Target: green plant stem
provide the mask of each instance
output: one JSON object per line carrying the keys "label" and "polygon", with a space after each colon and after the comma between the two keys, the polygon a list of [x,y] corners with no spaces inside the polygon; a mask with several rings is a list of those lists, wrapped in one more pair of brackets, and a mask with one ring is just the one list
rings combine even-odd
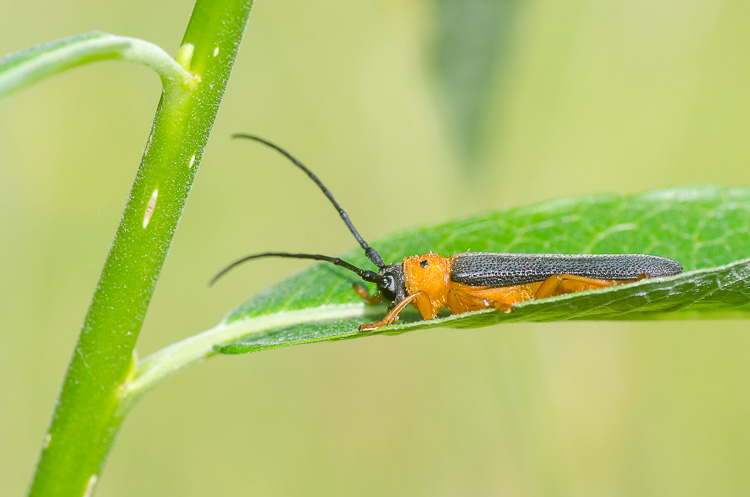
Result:
{"label": "green plant stem", "polygon": [[134,348],[153,292],[192,184],[230,74],[252,4],[252,0],[197,0],[181,46],[193,49],[181,50],[180,63],[201,79],[194,85],[166,85],[158,107],[149,139],[118,229],[104,267],[65,378],[49,431],[46,436],[30,492],[30,496],[87,496],[92,494],[103,465],[123,417],[121,385],[132,376],[135,367]]}

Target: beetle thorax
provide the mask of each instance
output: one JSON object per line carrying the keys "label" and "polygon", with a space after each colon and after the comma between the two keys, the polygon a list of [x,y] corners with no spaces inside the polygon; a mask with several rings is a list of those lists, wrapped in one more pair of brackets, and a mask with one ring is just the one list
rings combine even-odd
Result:
{"label": "beetle thorax", "polygon": [[434,309],[439,309],[446,305],[449,288],[451,265],[451,260],[435,254],[429,254],[409,257],[404,259],[404,269],[407,294],[411,295],[420,291],[427,294]]}

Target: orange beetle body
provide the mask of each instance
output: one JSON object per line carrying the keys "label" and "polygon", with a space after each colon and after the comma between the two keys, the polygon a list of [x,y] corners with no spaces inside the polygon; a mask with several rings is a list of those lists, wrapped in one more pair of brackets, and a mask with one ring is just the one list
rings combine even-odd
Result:
{"label": "orange beetle body", "polygon": [[[391,272],[398,279],[400,274],[392,269],[401,266],[404,291],[402,295],[389,298],[380,292],[390,304],[389,312],[382,320],[360,326],[360,330],[374,330],[394,323],[407,305],[412,304],[425,320],[435,318],[440,310],[446,307],[453,314],[494,308],[510,313],[514,304],[530,300],[629,283],[653,276],[667,276],[681,271],[681,266],[673,260],[647,255],[572,255],[469,253],[456,254],[448,258],[433,253],[404,258],[402,265],[385,266],[380,274]],[[483,263],[488,274],[482,274],[481,268],[470,273],[464,269],[469,258],[471,268]],[[380,301],[366,295],[363,288],[357,291],[372,304]],[[509,274],[501,276],[494,274],[497,267],[504,267]],[[513,270],[519,283],[497,285],[513,280]],[[597,278],[589,276],[597,273],[609,277]],[[463,267],[458,270],[453,266],[457,260]],[[568,274],[569,270],[583,274]]]}

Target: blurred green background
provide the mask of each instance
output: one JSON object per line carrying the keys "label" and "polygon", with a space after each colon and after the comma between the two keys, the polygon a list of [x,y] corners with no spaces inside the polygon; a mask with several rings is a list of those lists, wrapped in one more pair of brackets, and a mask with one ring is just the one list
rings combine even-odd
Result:
{"label": "blurred green background", "polygon": [[[247,253],[277,249],[337,254],[356,245],[326,200],[305,177],[263,147],[228,139],[233,132],[256,132],[290,149],[326,181],[368,241],[406,227],[440,222],[474,213],[595,191],[626,193],[676,185],[709,183],[750,184],[750,3],[744,0],[522,1],[454,3],[439,0],[257,1],[220,114],[137,347],[141,356],[216,324],[234,306],[306,264],[293,261],[261,261],[208,291],[206,281],[227,262]],[[750,334],[744,321],[667,322],[514,324],[469,331],[442,330],[282,349],[249,356],[215,358],[163,382],[133,409],[121,430],[100,481],[98,495],[426,495],[571,495],[750,495]],[[0,496],[25,493],[75,340],[137,166],[159,96],[159,79],[143,67],[108,61],[82,67],[0,100],[0,331]],[[175,54],[192,7],[189,2],[5,1],[0,9],[0,53],[95,29],[144,38]]]}

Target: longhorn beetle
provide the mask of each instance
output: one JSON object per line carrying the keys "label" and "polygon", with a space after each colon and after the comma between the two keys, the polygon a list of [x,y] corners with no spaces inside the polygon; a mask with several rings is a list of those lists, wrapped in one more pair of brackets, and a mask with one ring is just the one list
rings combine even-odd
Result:
{"label": "longhorn beetle", "polygon": [[634,254],[599,255],[523,254],[468,252],[445,257],[433,253],[407,257],[401,262],[386,264],[376,250],[368,245],[352,224],[348,215],[317,176],[298,160],[279,146],[254,135],[236,134],[233,138],[244,138],[259,142],[281,153],[309,176],[329,199],[371,262],[379,268],[377,272],[361,269],[339,258],[316,254],[279,252],[269,252],[251,255],[235,261],[220,272],[211,280],[210,285],[235,267],[249,260],[266,257],[308,259],[329,262],[353,272],[363,280],[377,284],[379,296],[370,295],[362,285],[355,283],[355,290],[367,303],[376,304],[383,300],[388,303],[388,314],[381,320],[359,326],[360,331],[374,330],[396,322],[402,310],[409,304],[413,304],[425,320],[435,318],[439,310],[446,306],[454,314],[493,308],[509,313],[513,308],[513,304],[529,300],[629,283],[652,277],[664,277],[680,273],[683,269],[677,261],[657,256]]}

